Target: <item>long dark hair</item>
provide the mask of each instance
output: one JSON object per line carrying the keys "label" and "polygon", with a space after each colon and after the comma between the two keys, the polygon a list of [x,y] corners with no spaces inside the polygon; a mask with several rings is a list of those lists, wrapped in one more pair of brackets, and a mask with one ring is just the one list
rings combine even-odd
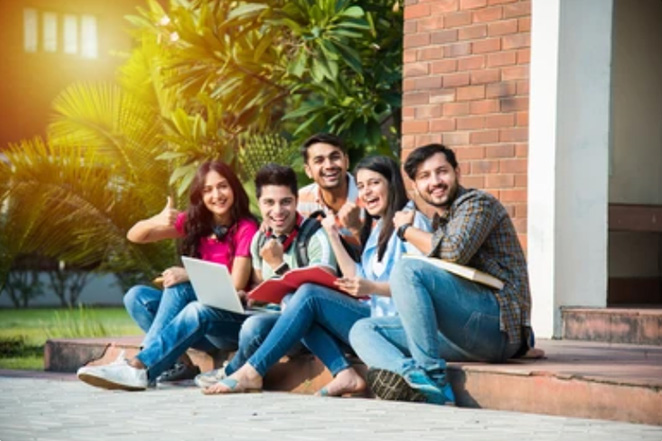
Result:
{"label": "long dark hair", "polygon": [[[238,221],[242,219],[248,219],[256,221],[249,208],[249,198],[239,179],[230,166],[220,161],[209,161],[200,165],[190,187],[189,202],[184,230],[186,234],[182,244],[182,254],[193,257],[200,257],[199,248],[200,240],[211,235],[215,224],[213,214],[208,210],[203,201],[203,191],[207,174],[211,171],[215,171],[226,179],[233,193],[234,201],[230,211],[232,223],[228,232],[228,237],[233,238],[236,230]],[[229,244],[232,253],[234,253],[234,244],[232,238]]]}
{"label": "long dark hair", "polygon": [[[373,156],[365,158],[358,163],[354,170],[354,176],[356,177],[359,170],[364,169],[370,170],[380,174],[384,177],[388,185],[387,208],[382,220],[382,229],[378,238],[378,261],[381,261],[386,250],[389,241],[394,231],[393,217],[395,213],[403,208],[408,203],[408,198],[398,164],[392,158],[385,156]],[[363,226],[361,230],[360,237],[363,251],[372,229],[372,225],[375,218],[366,211]]]}

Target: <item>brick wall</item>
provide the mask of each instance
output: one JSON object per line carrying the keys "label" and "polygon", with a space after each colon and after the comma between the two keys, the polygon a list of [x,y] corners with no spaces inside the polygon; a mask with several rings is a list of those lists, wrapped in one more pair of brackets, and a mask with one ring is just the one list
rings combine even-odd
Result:
{"label": "brick wall", "polygon": [[441,142],[455,150],[459,158],[463,186],[486,189],[500,199],[513,219],[522,243],[526,248],[527,173],[530,36],[530,0],[405,0],[403,111],[403,158],[414,148],[430,142]]}

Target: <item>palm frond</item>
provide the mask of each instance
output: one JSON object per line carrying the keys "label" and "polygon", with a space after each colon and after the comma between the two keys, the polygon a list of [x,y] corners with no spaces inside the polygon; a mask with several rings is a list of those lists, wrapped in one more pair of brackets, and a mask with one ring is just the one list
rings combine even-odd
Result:
{"label": "palm frond", "polygon": [[15,229],[11,232],[17,240],[15,247],[23,253],[38,252],[44,255],[80,265],[92,265],[107,261],[109,256],[117,254],[129,259],[123,264],[140,268],[151,268],[159,259],[144,254],[144,249],[131,246],[125,238],[125,232],[137,220],[136,214],[145,212],[142,200],[133,192],[127,191],[114,179],[115,169],[102,162],[97,161],[97,154],[93,149],[65,147],[46,143],[38,138],[10,146],[6,154],[12,166],[12,172],[7,193],[10,208],[7,213],[7,222]]}
{"label": "palm frond", "polygon": [[53,107],[56,113],[53,121],[48,128],[49,145],[67,148],[74,146],[93,151],[96,162],[105,162],[112,165],[118,179],[123,180],[123,187],[134,185],[136,191],[142,194],[147,207],[154,209],[160,206],[168,192],[167,187],[169,172],[167,163],[154,161],[154,157],[165,147],[161,136],[163,128],[162,120],[157,112],[118,86],[107,84],[84,84],[78,83],[68,87],[54,100]]}

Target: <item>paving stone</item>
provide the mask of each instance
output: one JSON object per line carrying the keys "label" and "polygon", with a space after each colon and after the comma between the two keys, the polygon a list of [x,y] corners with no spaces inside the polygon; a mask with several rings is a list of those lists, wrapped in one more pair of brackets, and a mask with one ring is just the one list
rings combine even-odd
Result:
{"label": "paving stone", "polygon": [[0,441],[64,440],[127,441],[157,439],[161,441],[180,440],[320,440],[401,441],[411,439],[418,441],[473,440],[510,441],[514,439],[558,440],[562,439],[589,440],[617,439],[621,441],[661,441],[662,427],[593,420],[538,415],[509,412],[427,405],[418,403],[400,403],[363,399],[334,399],[282,393],[271,393],[207,397],[195,388],[174,388],[136,393],[95,389],[79,382],[0,377]]}

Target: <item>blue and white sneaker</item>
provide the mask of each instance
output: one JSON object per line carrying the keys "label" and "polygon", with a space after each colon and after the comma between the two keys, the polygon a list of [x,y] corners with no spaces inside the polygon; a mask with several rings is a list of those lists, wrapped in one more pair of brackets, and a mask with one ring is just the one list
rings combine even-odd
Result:
{"label": "blue and white sneaker", "polygon": [[369,369],[367,376],[368,385],[375,395],[382,399],[389,400],[417,402],[424,402],[434,404],[455,404],[455,397],[450,384],[446,381],[445,374],[435,375],[434,379],[429,376],[423,371],[419,369],[412,369],[406,372],[402,375],[387,370],[379,369]]}

